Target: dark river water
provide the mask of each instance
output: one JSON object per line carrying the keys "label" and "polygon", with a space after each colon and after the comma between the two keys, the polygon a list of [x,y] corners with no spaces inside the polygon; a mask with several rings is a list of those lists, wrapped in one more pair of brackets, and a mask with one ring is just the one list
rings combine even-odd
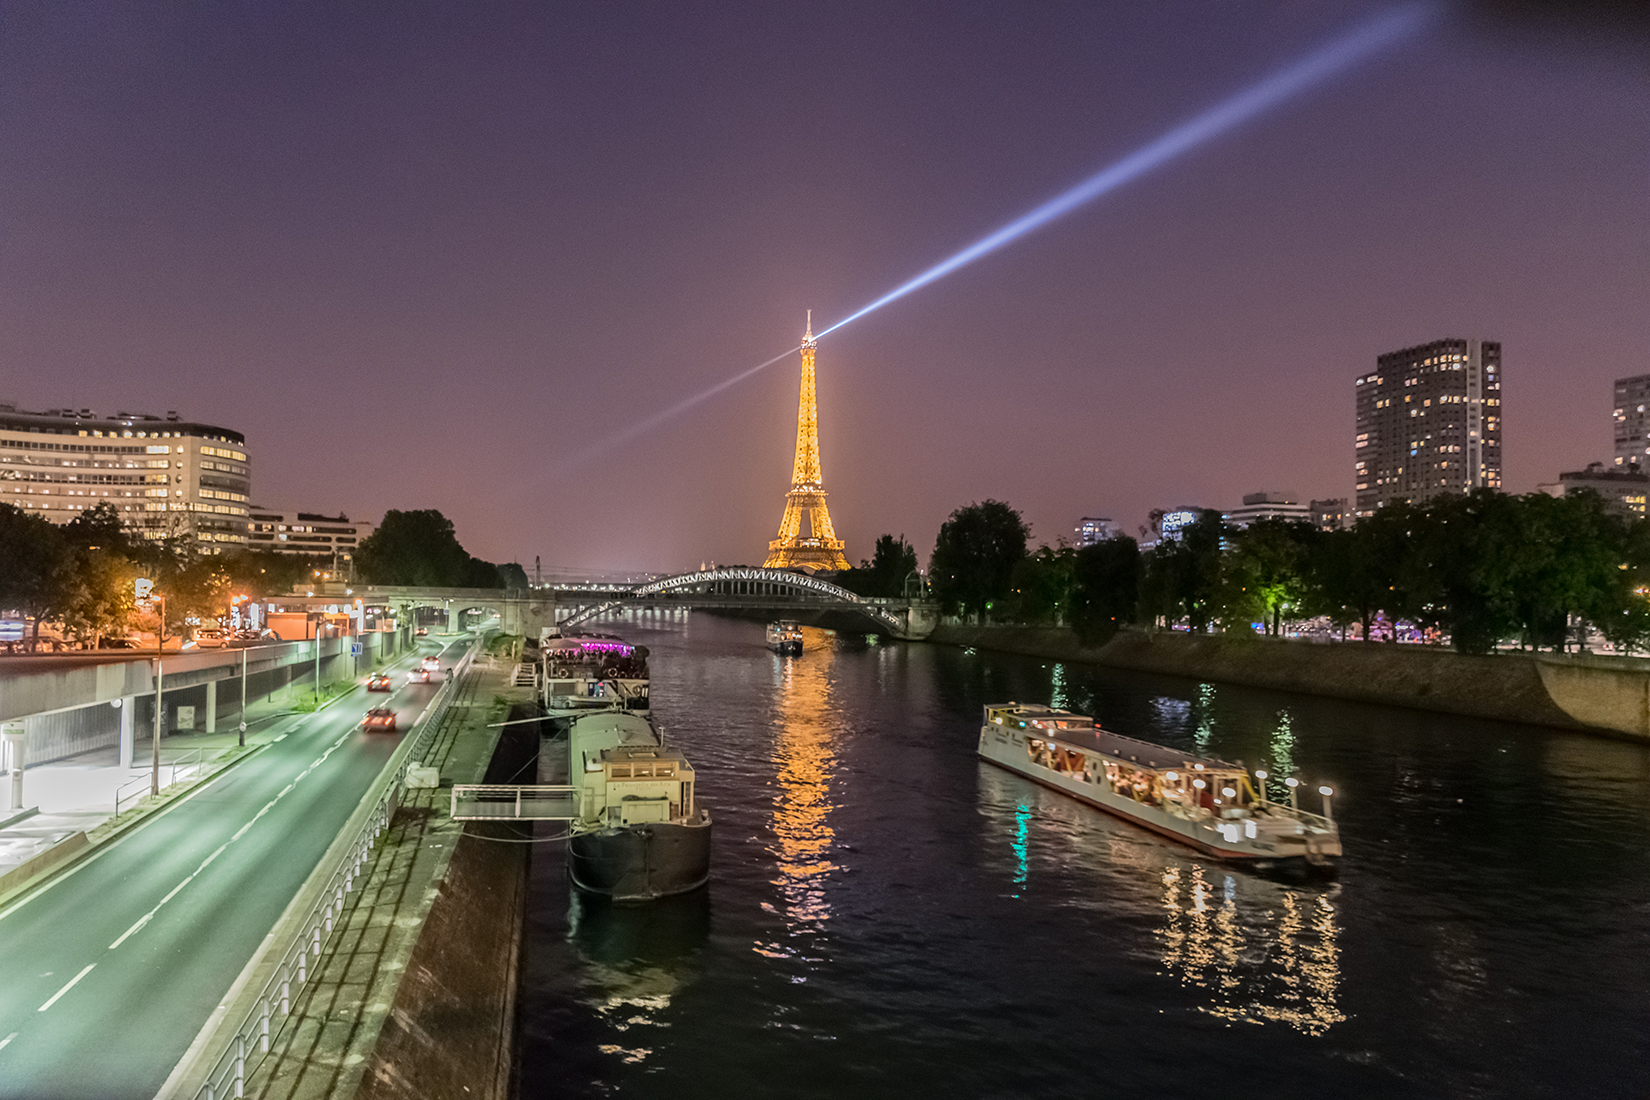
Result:
{"label": "dark river water", "polygon": [[[693,763],[715,823],[712,883],[697,894],[650,905],[612,906],[570,892],[558,844],[536,845],[518,1044],[522,1097],[1431,1097],[1650,1097],[1650,749],[1603,739],[937,646],[884,644],[808,629],[805,655],[782,660],[763,649],[762,625],[712,617],[638,614],[605,627],[652,648],[654,715]],[[1013,699],[1070,706],[1121,732],[1333,784],[1346,854],[1338,882],[1277,882],[1226,867],[975,759],[981,704]]]}

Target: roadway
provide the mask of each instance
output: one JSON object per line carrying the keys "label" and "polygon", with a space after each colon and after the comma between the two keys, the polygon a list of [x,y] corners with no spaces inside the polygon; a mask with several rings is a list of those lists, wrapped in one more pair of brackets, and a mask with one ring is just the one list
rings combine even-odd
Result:
{"label": "roadway", "polygon": [[443,669],[455,663],[468,638],[440,646],[428,643],[391,667],[398,687],[387,703],[398,711],[398,734],[364,733],[358,723],[368,706],[385,705],[386,695],[366,692],[363,679],[349,696],[302,720],[254,758],[233,767],[161,815],[126,834],[95,856],[0,912],[0,1098],[152,1098],[332,842],[441,684],[406,683],[405,670],[418,657],[440,651]]}

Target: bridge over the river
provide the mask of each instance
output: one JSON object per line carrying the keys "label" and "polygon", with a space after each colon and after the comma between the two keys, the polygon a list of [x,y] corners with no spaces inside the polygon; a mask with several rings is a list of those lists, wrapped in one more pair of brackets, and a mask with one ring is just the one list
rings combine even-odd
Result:
{"label": "bridge over the river", "polygon": [[573,610],[558,623],[564,628],[578,626],[610,612],[635,607],[754,609],[784,612],[829,611],[849,613],[866,622],[873,631],[909,641],[927,637],[938,623],[939,604],[927,599],[893,599],[864,597],[822,579],[787,570],[745,567],[699,571],[600,591],[592,588],[560,589],[555,593],[557,606]]}

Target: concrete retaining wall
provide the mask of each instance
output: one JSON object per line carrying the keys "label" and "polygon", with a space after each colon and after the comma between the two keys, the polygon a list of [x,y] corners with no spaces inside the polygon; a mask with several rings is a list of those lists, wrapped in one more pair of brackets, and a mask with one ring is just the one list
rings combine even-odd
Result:
{"label": "concrete retaining wall", "polygon": [[[463,1097],[467,1100],[508,1100],[512,1095],[513,1050],[520,949],[526,913],[530,844],[521,843],[521,828],[470,822],[457,843],[359,1087],[356,1100],[423,1100],[430,1097]],[[483,783],[519,782],[535,774],[539,741],[536,724],[504,726]],[[511,707],[510,718],[530,717],[535,711],[530,703]]]}
{"label": "concrete retaining wall", "polygon": [[929,641],[1056,659],[1470,716],[1650,739],[1650,662],[1641,659],[1511,653],[1477,657],[1437,648],[1407,645],[1312,643],[1254,636],[1124,632],[1102,647],[1082,647],[1069,629],[1042,627],[940,625]]}

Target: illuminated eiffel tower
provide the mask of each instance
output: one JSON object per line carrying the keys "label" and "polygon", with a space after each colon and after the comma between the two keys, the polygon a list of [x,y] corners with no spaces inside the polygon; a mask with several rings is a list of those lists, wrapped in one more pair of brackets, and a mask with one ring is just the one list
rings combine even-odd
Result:
{"label": "illuminated eiffel tower", "polygon": [[[819,449],[815,372],[816,342],[811,332],[811,314],[809,310],[807,329],[802,343],[802,373],[793,479],[777,538],[770,543],[764,567],[835,571],[849,568],[849,563],[843,552],[844,542],[835,536],[826,505],[826,494],[823,490]],[[803,534],[805,513],[809,520],[808,533]]]}

